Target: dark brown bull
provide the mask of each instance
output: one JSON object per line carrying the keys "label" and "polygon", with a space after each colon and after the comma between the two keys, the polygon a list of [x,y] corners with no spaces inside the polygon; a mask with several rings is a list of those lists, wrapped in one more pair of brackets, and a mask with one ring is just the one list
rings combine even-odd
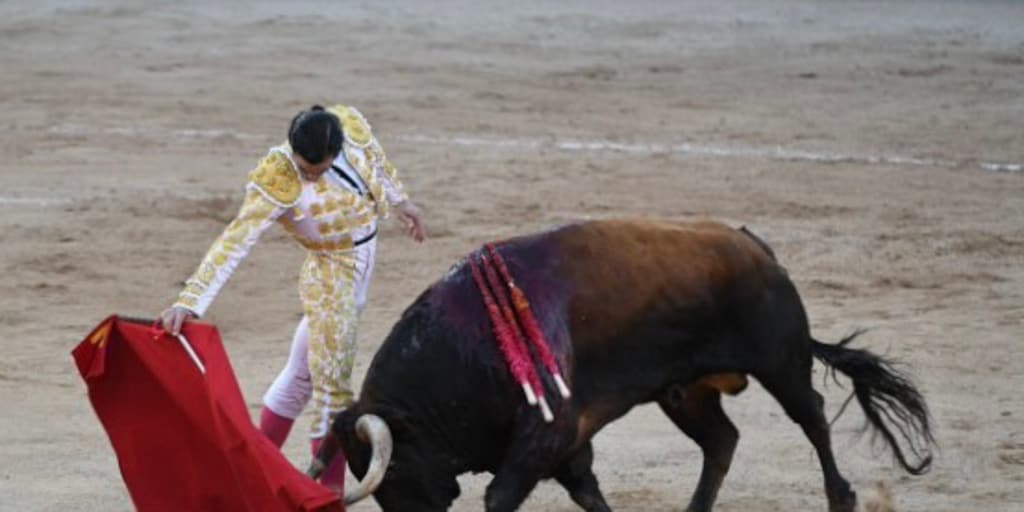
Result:
{"label": "dark brown bull", "polygon": [[768,247],[751,233],[708,222],[691,224],[620,220],[587,222],[509,241],[498,247],[528,297],[572,389],[572,399],[562,400],[549,380],[545,383],[557,418],[549,425],[522,398],[495,346],[482,300],[464,260],[420,296],[404,313],[372,361],[358,403],[337,418],[317,464],[332,457],[340,440],[356,475],[366,473],[370,452],[366,437],[356,432],[357,419],[382,418],[391,428],[395,454],[374,497],[385,511],[445,511],[459,494],[456,476],[467,471],[495,473],[485,497],[487,511],[515,511],[541,478],[555,477],[581,507],[589,511],[609,511],[592,470],[592,435],[636,405],[654,401],[684,433],[698,443],[704,454],[703,472],[687,510],[709,511],[731,462],[739,434],[719,404],[722,393],[738,393],[747,385],[747,375],[757,378],[802,429],[819,455],[830,512],[851,512],[857,496],[835,466],[821,395],[812,388],[811,369],[814,358],[849,377],[870,425],[888,442],[901,466],[915,475],[928,470],[932,441],[926,404],[914,386],[885,360],[869,352],[846,347],[853,337],[834,345],[813,340],[797,290]]}

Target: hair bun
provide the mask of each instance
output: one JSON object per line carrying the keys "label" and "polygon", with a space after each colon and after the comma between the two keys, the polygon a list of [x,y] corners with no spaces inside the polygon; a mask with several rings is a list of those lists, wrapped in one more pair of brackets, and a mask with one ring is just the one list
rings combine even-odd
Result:
{"label": "hair bun", "polygon": [[326,111],[321,105],[314,105],[308,110],[302,111],[293,118],[289,131],[288,140],[293,151],[309,162],[318,163],[322,161],[327,157],[335,158],[342,148],[343,140],[343,133],[337,117]]}

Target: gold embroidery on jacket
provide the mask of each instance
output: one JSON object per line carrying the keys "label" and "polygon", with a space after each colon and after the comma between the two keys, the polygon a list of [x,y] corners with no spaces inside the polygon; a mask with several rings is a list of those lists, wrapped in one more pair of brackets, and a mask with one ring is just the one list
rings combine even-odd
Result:
{"label": "gold embroidery on jacket", "polygon": [[249,180],[271,200],[282,206],[291,207],[298,200],[302,187],[298,174],[288,157],[278,151],[271,151],[249,175]]}
{"label": "gold embroidery on jacket", "polygon": [[186,281],[186,285],[180,294],[176,304],[192,309],[196,307],[199,299],[204,295],[211,284],[220,272],[222,267],[228,263],[231,255],[245,250],[250,236],[258,234],[263,224],[268,223],[276,207],[258,191],[250,189],[246,194],[238,214],[215,241],[201,262],[195,274]]}

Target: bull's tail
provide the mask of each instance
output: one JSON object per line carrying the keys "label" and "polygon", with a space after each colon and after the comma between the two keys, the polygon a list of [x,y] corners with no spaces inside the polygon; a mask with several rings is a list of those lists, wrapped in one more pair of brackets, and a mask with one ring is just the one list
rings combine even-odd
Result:
{"label": "bull's tail", "polygon": [[[853,381],[854,393],[863,409],[869,423],[884,439],[893,451],[898,462],[911,474],[919,475],[928,471],[932,462],[931,449],[936,443],[930,428],[930,417],[925,401],[908,376],[897,369],[894,362],[865,350],[850,348],[846,346],[862,332],[857,332],[845,338],[836,344],[826,344],[812,339],[813,355],[828,366],[846,375]],[[915,464],[910,463],[901,445],[906,445],[908,453],[916,460]]]}

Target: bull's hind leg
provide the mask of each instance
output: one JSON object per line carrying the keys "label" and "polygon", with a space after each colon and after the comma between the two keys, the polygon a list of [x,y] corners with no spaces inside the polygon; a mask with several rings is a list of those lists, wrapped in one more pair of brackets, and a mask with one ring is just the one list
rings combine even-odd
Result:
{"label": "bull's hind leg", "polygon": [[596,475],[592,472],[593,454],[592,444],[588,441],[579,451],[555,471],[554,477],[569,493],[574,502],[588,512],[611,512],[600,490]]}
{"label": "bull's hind leg", "polygon": [[[659,398],[658,402],[662,409],[679,428],[699,445],[703,452],[704,458],[701,475],[687,510],[689,512],[707,512],[711,510],[721,485],[729,469],[739,436],[738,431],[726,415],[721,406],[719,389],[702,381],[698,382],[685,388],[678,386],[671,387]],[[739,377],[745,386],[745,378]],[[738,392],[741,388],[732,392]]]}
{"label": "bull's hind leg", "polygon": [[849,484],[842,476],[837,467],[831,447],[829,425],[823,410],[824,401],[822,396],[812,388],[810,370],[810,362],[809,358],[804,368],[781,368],[769,376],[759,376],[760,381],[782,406],[789,417],[801,427],[816,451],[823,471],[826,494],[828,499],[830,512],[853,512],[856,507],[856,495]]}

